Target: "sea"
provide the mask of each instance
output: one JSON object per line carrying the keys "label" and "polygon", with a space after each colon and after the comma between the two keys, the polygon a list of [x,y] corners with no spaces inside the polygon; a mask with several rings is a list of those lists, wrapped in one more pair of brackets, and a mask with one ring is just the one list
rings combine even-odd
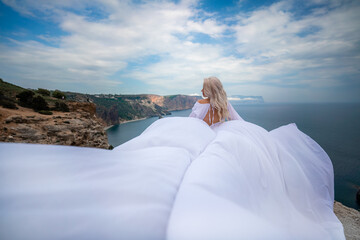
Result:
{"label": "sea", "polygon": [[[335,199],[347,206],[360,210],[360,206],[356,202],[356,194],[360,186],[360,103],[275,103],[253,104],[247,104],[231,102],[234,108],[244,120],[258,125],[269,131],[284,125],[291,123],[295,123],[299,129],[313,139],[324,149],[331,159],[334,169],[335,195]],[[153,117],[148,119],[125,123],[111,127],[107,131],[109,143],[115,147],[139,135],[149,126],[154,122],[160,118]],[[187,110],[173,111],[168,117],[188,117],[192,109]]]}

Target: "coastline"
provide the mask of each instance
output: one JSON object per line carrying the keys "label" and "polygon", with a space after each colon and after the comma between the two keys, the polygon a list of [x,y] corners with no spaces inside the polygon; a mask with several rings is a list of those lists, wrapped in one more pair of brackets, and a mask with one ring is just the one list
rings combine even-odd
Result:
{"label": "coastline", "polygon": [[334,201],[334,205],[333,210],[335,214],[344,227],[344,233],[347,240],[354,240],[359,239],[360,233],[360,213],[358,210],[344,205],[340,202],[336,201]]}
{"label": "coastline", "polygon": [[119,125],[120,124],[121,124],[125,123],[138,121],[147,119],[148,118],[150,117],[143,117],[145,118],[141,118],[130,120],[120,121]]}
{"label": "coastline", "polygon": [[105,131],[114,126],[115,125],[112,125],[104,127],[104,131]]}
{"label": "coastline", "polygon": [[[124,120],[119,122],[119,124],[129,123],[130,122],[134,122],[147,119],[151,117],[145,117],[143,118],[136,119],[130,120]],[[117,124],[113,124],[115,125],[106,126],[104,129],[105,131],[112,127],[116,125],[119,125]]]}

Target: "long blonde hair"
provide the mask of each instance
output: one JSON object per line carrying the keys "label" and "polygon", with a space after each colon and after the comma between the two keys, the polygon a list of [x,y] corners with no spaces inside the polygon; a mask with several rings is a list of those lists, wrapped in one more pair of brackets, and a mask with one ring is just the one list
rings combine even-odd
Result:
{"label": "long blonde hair", "polygon": [[213,77],[204,78],[204,81],[203,88],[205,96],[209,98],[210,102],[210,105],[217,110],[218,115],[221,122],[225,121],[225,119],[229,119],[229,114],[227,106],[228,105],[227,96],[227,95],[220,80],[216,77],[211,76]]}

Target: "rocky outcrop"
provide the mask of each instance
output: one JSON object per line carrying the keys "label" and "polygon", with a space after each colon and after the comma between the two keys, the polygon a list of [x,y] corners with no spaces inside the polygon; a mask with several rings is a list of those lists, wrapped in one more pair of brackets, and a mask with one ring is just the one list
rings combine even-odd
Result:
{"label": "rocky outcrop", "polygon": [[165,96],[164,98],[162,107],[166,110],[169,111],[182,110],[192,108],[195,103],[195,102],[200,98],[195,96],[179,95],[173,95],[171,96]]}
{"label": "rocky outcrop", "polygon": [[[139,95],[89,95],[87,100],[96,103],[96,114],[105,121],[107,125],[112,125],[131,120],[153,117],[159,117],[170,114],[170,111],[188,109],[192,107],[198,99],[197,97],[184,95],[161,96],[150,94],[143,94]],[[79,95],[69,95],[69,98],[74,99],[80,99]]]}
{"label": "rocky outcrop", "polygon": [[96,106],[92,103],[86,103],[68,102],[70,112],[59,112],[53,111],[54,115],[42,115],[29,109],[20,107],[16,110],[0,108],[0,141],[5,142],[14,142],[33,143],[48,144],[67,145],[102,148],[108,149],[110,146],[107,139],[106,131],[104,130],[105,124],[102,120],[96,117]]}
{"label": "rocky outcrop", "polygon": [[164,104],[164,98],[163,96],[155,95],[148,95],[149,100],[153,103],[157,105],[162,107]]}
{"label": "rocky outcrop", "polygon": [[339,202],[335,201],[334,204],[334,212],[342,224],[343,224],[344,230],[345,235],[347,240],[359,240],[360,238],[360,212],[355,209],[351,208],[345,206]]}
{"label": "rocky outcrop", "polygon": [[96,114],[96,105],[92,103],[84,102],[68,102],[68,104],[70,112],[81,112],[86,115],[93,116]]}

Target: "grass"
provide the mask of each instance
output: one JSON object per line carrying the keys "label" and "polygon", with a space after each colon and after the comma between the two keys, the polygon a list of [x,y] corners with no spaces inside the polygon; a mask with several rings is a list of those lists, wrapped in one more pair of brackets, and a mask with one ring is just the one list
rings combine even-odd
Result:
{"label": "grass", "polygon": [[16,85],[6,82],[0,78],[0,92],[6,97],[10,99],[15,103],[19,104],[18,100],[16,99],[16,95],[26,90],[29,90],[34,92],[33,98],[39,96],[43,97],[48,104],[50,108],[56,107],[55,106],[55,102],[66,102],[66,100],[63,100],[55,98],[50,96],[42,95],[38,93],[37,93],[36,89],[26,89]]}
{"label": "grass", "polygon": [[27,90],[23,88],[12,84],[4,81],[1,78],[0,80],[0,91],[3,92],[4,95],[10,98],[15,100],[16,99],[16,95],[25,90]]}

